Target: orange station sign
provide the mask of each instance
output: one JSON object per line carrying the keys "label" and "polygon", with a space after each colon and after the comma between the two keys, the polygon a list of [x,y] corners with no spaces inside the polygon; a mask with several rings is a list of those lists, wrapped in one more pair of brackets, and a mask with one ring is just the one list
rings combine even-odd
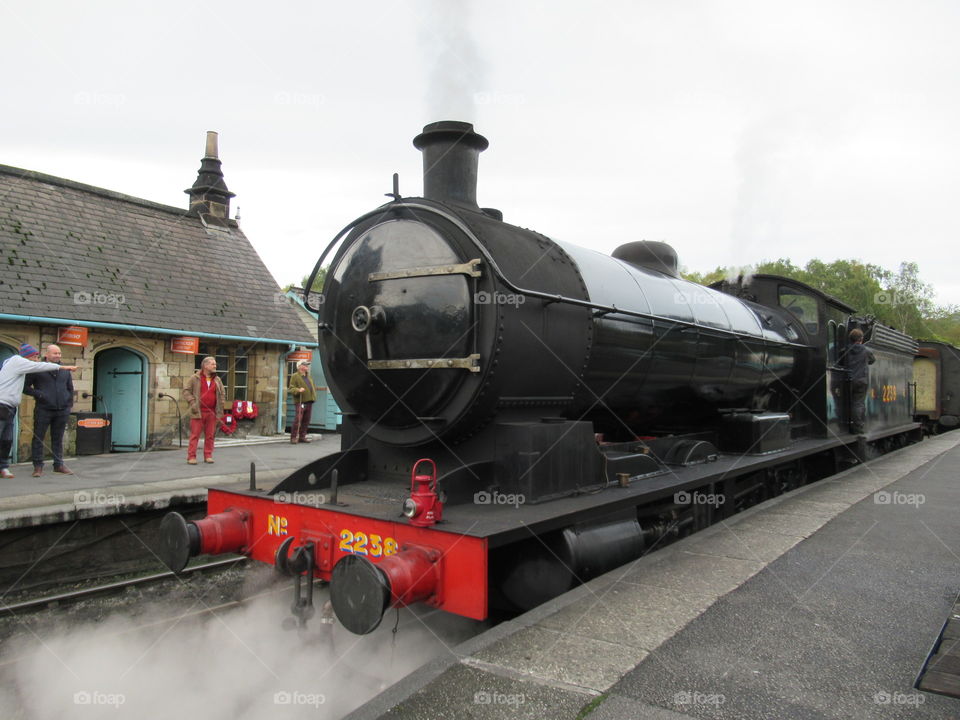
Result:
{"label": "orange station sign", "polygon": [[58,329],[58,345],[67,345],[85,347],[88,341],[88,328],[77,326],[63,327]]}
{"label": "orange station sign", "polygon": [[289,353],[286,358],[288,362],[294,362],[302,360],[312,360],[312,351],[308,350],[302,350]]}
{"label": "orange station sign", "polygon": [[87,428],[102,428],[110,425],[110,420],[103,418],[84,418],[77,421],[77,426]]}
{"label": "orange station sign", "polygon": [[197,354],[199,351],[199,338],[188,336],[177,336],[170,339],[170,352],[188,354]]}

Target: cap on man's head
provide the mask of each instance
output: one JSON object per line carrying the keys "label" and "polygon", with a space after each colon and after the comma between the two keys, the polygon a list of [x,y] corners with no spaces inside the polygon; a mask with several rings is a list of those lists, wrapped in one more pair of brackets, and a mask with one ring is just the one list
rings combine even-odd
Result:
{"label": "cap on man's head", "polygon": [[27,343],[22,343],[19,349],[19,354],[21,357],[28,358],[40,354],[38,350],[33,346]]}
{"label": "cap on man's head", "polygon": [[305,365],[309,365],[311,364],[310,360],[302,359],[297,362],[297,368],[298,368]]}

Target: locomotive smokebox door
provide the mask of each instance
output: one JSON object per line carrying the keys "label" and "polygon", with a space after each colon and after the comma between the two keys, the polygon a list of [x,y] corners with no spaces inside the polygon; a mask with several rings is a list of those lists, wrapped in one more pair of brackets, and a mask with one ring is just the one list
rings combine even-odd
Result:
{"label": "locomotive smokebox door", "polygon": [[473,393],[458,402],[463,384],[476,384],[481,365],[475,334],[474,302],[476,278],[480,277],[479,261],[468,256],[470,248],[460,247],[455,238],[420,220],[402,215],[361,229],[333,264],[325,294],[324,323],[329,327],[350,329],[346,332],[321,336],[326,375],[341,406],[368,422],[363,428],[379,440],[401,444],[416,444],[428,441],[460,415]]}

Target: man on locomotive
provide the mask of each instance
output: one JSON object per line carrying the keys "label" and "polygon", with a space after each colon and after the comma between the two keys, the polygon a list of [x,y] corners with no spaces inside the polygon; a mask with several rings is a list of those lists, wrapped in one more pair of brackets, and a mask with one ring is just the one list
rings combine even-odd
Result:
{"label": "man on locomotive", "polygon": [[869,384],[869,365],[876,361],[873,352],[863,345],[864,333],[858,328],[854,328],[849,335],[850,345],[844,355],[845,362],[851,382],[851,418],[850,431],[856,434],[862,433],[864,429],[865,409],[865,400]]}

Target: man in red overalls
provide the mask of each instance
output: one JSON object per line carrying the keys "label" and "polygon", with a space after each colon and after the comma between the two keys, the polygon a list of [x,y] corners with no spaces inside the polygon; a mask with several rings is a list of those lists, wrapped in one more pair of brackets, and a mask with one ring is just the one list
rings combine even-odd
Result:
{"label": "man in red overalls", "polygon": [[217,366],[215,357],[208,356],[203,359],[200,370],[195,372],[184,386],[183,397],[189,404],[191,419],[191,429],[187,455],[187,464],[196,464],[197,448],[201,432],[204,436],[204,459],[206,463],[213,463],[214,438],[218,421],[224,412],[225,390],[221,380],[216,373]]}

